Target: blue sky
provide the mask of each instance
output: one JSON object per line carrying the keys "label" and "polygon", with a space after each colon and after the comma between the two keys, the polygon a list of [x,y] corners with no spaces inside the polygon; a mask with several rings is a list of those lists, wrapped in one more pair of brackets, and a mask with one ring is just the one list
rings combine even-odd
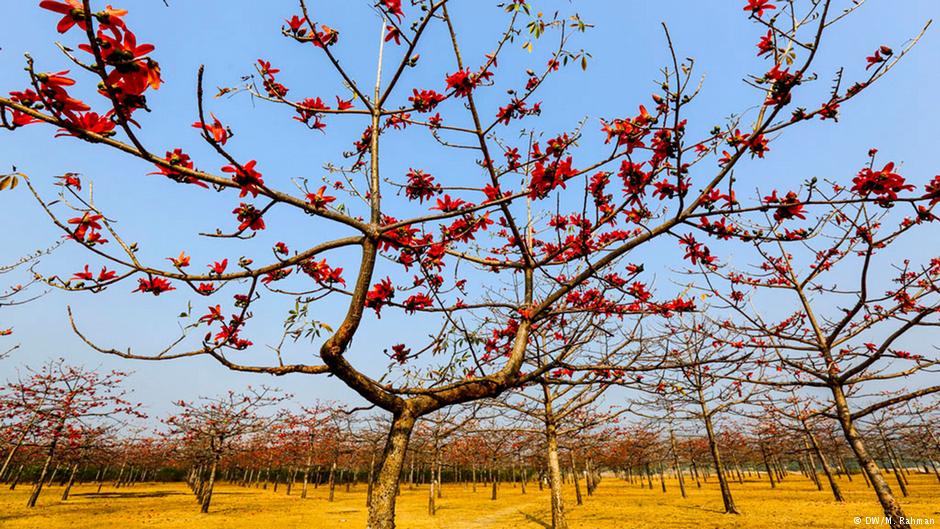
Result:
{"label": "blue sky", "polygon": [[[639,104],[647,104],[660,78],[659,69],[669,61],[660,21],[668,25],[680,57],[695,57],[697,73],[706,77],[703,91],[688,115],[692,131],[707,131],[731,114],[752,110],[759,98],[741,79],[765,66],[755,58],[755,44],[762,31],[747,20],[738,1],[584,1],[532,2],[541,11],[577,12],[595,27],[571,45],[593,54],[587,73],[573,67],[559,73],[539,95],[545,109],[539,127],[548,131],[568,131],[582,118],[596,131],[597,118],[634,115]],[[148,97],[154,112],[142,117],[141,138],[157,152],[182,146],[200,165],[216,171],[220,165],[189,125],[196,119],[194,86],[197,67],[205,63],[207,87],[235,86],[260,57],[285,70],[280,76],[296,96],[322,96],[328,101],[344,91],[339,79],[316,50],[300,47],[279,35],[284,19],[299,12],[295,1],[171,0],[168,8],[159,0],[125,0],[129,24],[143,41],[155,44],[166,85]],[[132,363],[92,353],[68,330],[64,306],[71,303],[88,333],[111,345],[147,351],[162,347],[176,336],[175,316],[190,299],[179,292],[157,298],[127,294],[132,286],[122,285],[100,296],[53,293],[30,305],[0,311],[3,326],[13,326],[22,349],[0,364],[0,379],[13,375],[18,366],[61,355],[84,365],[135,370],[131,380],[137,396],[157,414],[169,409],[169,400],[213,393],[232,387],[264,383],[282,386],[303,401],[321,398],[357,399],[333,378],[296,376],[280,379],[231,373],[205,359],[160,363]],[[765,161],[745,161],[737,176],[752,188],[791,187],[812,176],[847,181],[863,165],[869,147],[878,147],[883,159],[902,163],[903,175],[920,184],[939,172],[937,92],[940,44],[935,27],[889,77],[843,108],[839,123],[813,121],[775,142]],[[45,197],[53,197],[52,177],[73,170],[95,184],[95,198],[131,239],[144,242],[144,254],[156,260],[187,250],[199,266],[219,256],[239,256],[228,242],[200,240],[194,232],[214,229],[220,217],[226,223],[236,202],[232,196],[196,193],[156,177],[143,177],[153,168],[125,156],[68,138],[54,139],[51,127],[34,126],[0,135],[0,161],[5,171],[11,164],[32,177]],[[256,159],[268,182],[287,188],[291,178],[306,177],[316,183],[324,174],[323,163],[338,161],[365,124],[327,117],[327,135],[307,130],[291,120],[289,111],[241,96],[209,100],[207,107],[237,131],[230,145],[240,159]],[[862,76],[866,56],[883,43],[898,49],[940,11],[940,5],[930,0],[901,2],[872,0],[827,34],[816,67],[821,76],[805,105],[819,104],[835,71],[844,64],[848,80]],[[75,32],[62,37],[55,33],[56,16],[35,7],[37,2],[18,0],[4,7],[9,23],[0,42],[0,91],[24,88],[23,52],[31,52],[39,70],[56,71],[69,67],[52,42],[76,45]],[[374,76],[379,19],[365,0],[312,1],[317,20],[340,30],[341,42],[334,48],[356,80],[369,87]],[[23,188],[0,196],[6,222],[1,262],[7,262],[60,236]],[[491,3],[457,0],[452,8],[468,64],[477,65],[503,26],[504,15]],[[446,152],[423,148],[410,134],[392,135],[382,144],[382,172],[401,175],[409,166],[445,174],[455,160]],[[454,70],[441,26],[429,33],[420,50],[423,67],[408,71],[393,106],[403,102],[411,87],[443,89],[443,74]],[[415,325],[391,313],[379,321],[371,319],[353,344],[352,357],[361,363],[385,364],[369,356],[386,346],[390,331],[406,337],[421,335]],[[268,220],[277,229],[258,238],[256,250],[281,239],[299,249],[320,226],[277,214]],[[500,81],[523,79],[523,68],[544,65],[546,45],[529,56],[519,40],[496,74]],[[43,272],[70,275],[92,260],[77,249],[64,249],[42,265]],[[281,313],[258,316],[253,325],[271,331],[251,338],[275,337],[281,318]],[[495,87],[480,94],[481,104],[493,112],[506,93]],[[676,253],[648,255],[648,270],[675,263]],[[914,241],[899,249],[907,255],[922,256],[930,249]],[[394,64],[396,50],[389,50],[386,65]]]}

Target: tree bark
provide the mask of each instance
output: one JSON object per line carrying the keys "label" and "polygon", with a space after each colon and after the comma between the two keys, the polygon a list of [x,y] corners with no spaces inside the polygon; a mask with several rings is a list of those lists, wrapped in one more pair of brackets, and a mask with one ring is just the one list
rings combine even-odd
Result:
{"label": "tree bark", "polygon": [[207,484],[203,494],[200,513],[208,513],[212,497],[215,481],[218,462],[221,456],[220,452],[216,452],[213,457]]}
{"label": "tree bark", "polygon": [[730,514],[740,514],[735,505],[733,499],[724,469],[722,465],[720,453],[714,431],[712,422],[712,418],[702,392],[700,388],[699,393],[699,401],[702,411],[702,415],[706,428],[710,451],[712,456],[715,469],[719,482],[725,513]]}
{"label": "tree bark", "polygon": [[[557,432],[556,426],[552,420],[546,420],[546,434],[547,456],[551,502],[552,524],[552,529],[567,529],[568,526],[565,514],[563,497],[562,492],[562,482],[561,467],[559,461],[558,451]],[[549,407],[551,405],[546,401]]]}
{"label": "tree bark", "polygon": [[63,492],[61,500],[63,501],[67,501],[72,487],[74,483],[76,476],[78,468],[78,464],[77,462],[73,464],[69,477],[67,484]]}
{"label": "tree bark", "polygon": [[[824,455],[816,438],[808,428],[805,428],[806,434],[815,453],[820,462],[831,488],[835,501],[840,502],[844,502],[845,500],[842,494],[839,486],[833,477],[831,469]],[[805,422],[803,427],[806,427]]]}
{"label": "tree bark", "polygon": [[895,529],[910,529],[910,525],[906,521],[906,516],[899,503],[894,496],[883,475],[872,457],[869,453],[861,436],[855,427],[847,400],[840,385],[830,387],[832,393],[840,425],[846,438],[862,469],[863,473],[873,488],[885,514],[890,520],[890,528]]}
{"label": "tree bark", "polygon": [[415,424],[415,419],[409,410],[394,414],[392,423],[381,459],[377,478],[373,491],[372,500],[369,506],[369,515],[367,529],[395,529],[395,502],[400,476],[411,435]]}
{"label": "tree bark", "polygon": [[682,499],[687,497],[682,470],[681,467],[675,439],[674,431],[670,429],[670,439],[673,456],[673,464],[678,480]]}

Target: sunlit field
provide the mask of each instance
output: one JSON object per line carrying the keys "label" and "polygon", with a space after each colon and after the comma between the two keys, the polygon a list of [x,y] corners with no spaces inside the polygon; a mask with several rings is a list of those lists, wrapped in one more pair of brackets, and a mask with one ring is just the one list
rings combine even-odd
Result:
{"label": "sunlit field", "polygon": [[[220,484],[214,493],[212,513],[200,514],[194,498],[184,483],[145,483],[117,489],[106,487],[96,494],[97,485],[75,485],[68,501],[60,502],[61,486],[45,490],[35,509],[25,508],[29,486],[0,492],[0,526],[5,529],[48,528],[89,529],[112,528],[253,528],[306,529],[366,526],[365,485],[337,488],[334,502],[327,502],[328,490],[325,486],[310,490],[307,499],[301,501],[297,487],[287,497],[282,486],[276,494],[270,486],[267,490]],[[656,481],[652,490],[607,475],[591,497],[585,496],[583,506],[575,506],[575,492],[572,483],[564,490],[571,528],[659,527],[664,528],[712,527],[731,528],[811,527],[830,528],[865,526],[864,517],[880,517],[882,513],[874,496],[859,475],[851,483],[843,477],[840,482],[847,499],[845,504],[834,503],[828,490],[818,491],[812,481],[793,473],[775,489],[754,476],[732,487],[741,515],[723,515],[721,498],[714,478],[697,490],[693,481],[686,499],[680,498],[677,481],[667,479],[667,493]],[[490,485],[479,484],[475,493],[470,486],[445,484],[442,497],[437,500],[437,516],[427,515],[428,487],[402,487],[397,510],[398,528],[538,528],[551,526],[548,489],[541,490],[531,481],[523,494],[519,486],[503,482],[498,491],[498,500],[492,501]],[[908,517],[940,519],[940,484],[933,475],[910,474],[910,496],[902,501]],[[864,519],[856,526],[854,519],[858,516]]]}

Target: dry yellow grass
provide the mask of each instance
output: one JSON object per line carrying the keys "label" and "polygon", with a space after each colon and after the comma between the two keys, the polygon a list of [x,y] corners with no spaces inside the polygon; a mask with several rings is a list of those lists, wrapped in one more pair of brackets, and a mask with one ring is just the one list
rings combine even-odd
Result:
{"label": "dry yellow grass", "polygon": [[[298,487],[291,496],[269,490],[223,485],[217,488],[210,515],[202,515],[187,488],[181,484],[139,484],[129,488],[115,489],[105,487],[99,496],[93,486],[75,486],[68,502],[59,502],[62,489],[56,486],[45,490],[36,509],[25,508],[29,486],[20,486],[16,491],[0,490],[0,526],[4,529],[193,529],[282,529],[359,528],[365,525],[365,486],[354,487],[349,493],[339,486],[334,503],[327,502],[325,486],[312,491],[306,500],[300,500]],[[881,515],[874,496],[858,476],[853,483],[841,480],[848,502],[836,505],[827,489],[818,492],[812,482],[794,474],[773,491],[766,481],[746,480],[744,484],[732,484],[736,502],[743,515],[722,515],[720,498],[714,478],[699,491],[692,482],[687,500],[679,497],[676,481],[667,481],[668,492],[664,495],[656,482],[652,491],[609,476],[603,480],[593,497],[586,497],[584,506],[575,506],[573,487],[565,491],[571,529],[670,528],[773,528],[788,527],[855,528],[854,517]],[[443,498],[438,501],[438,516],[427,516],[427,488],[403,489],[398,505],[398,528],[403,529],[425,529],[540,528],[549,526],[548,494],[531,483],[525,495],[511,484],[502,484],[497,501],[491,501],[489,487],[479,486],[476,493],[461,485],[445,485]],[[911,475],[911,497],[902,501],[909,517],[932,518],[940,525],[940,484],[933,475]]]}

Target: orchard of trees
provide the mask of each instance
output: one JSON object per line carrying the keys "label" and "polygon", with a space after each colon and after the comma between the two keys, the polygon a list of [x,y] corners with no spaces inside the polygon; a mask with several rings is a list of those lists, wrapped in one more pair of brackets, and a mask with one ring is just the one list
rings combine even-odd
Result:
{"label": "orchard of trees", "polygon": [[[591,82],[593,54],[578,41],[604,25],[580,17],[576,4],[502,0],[482,29],[464,0],[364,1],[357,28],[333,28],[322,0],[298,0],[278,31],[288,45],[257,59],[240,78],[219,79],[210,62],[189,73],[162,63],[155,30],[132,10],[88,0],[42,0],[34,16],[59,34],[56,56],[25,56],[25,75],[3,77],[14,88],[0,99],[0,124],[10,136],[47,128],[42,147],[69,169],[53,176],[15,169],[0,177],[0,198],[35,202],[35,222],[50,222],[62,239],[23,258],[8,254],[0,279],[26,277],[0,291],[1,319],[24,305],[51,305],[47,292],[83,301],[67,308],[69,332],[84,349],[119,359],[122,371],[81,367],[67,358],[30,362],[30,338],[0,323],[0,353],[11,374],[0,390],[1,479],[12,489],[30,486],[29,507],[57,483],[65,503],[75,482],[119,489],[148,481],[185,482],[208,517],[218,483],[306,498],[311,488],[328,487],[329,498],[365,487],[369,529],[395,528],[397,498],[403,488],[427,487],[429,517],[450,485],[460,484],[489,497],[550,489],[551,528],[568,528],[568,515],[612,479],[680,496],[715,480],[727,515],[740,514],[734,488],[753,476],[772,488],[800,473],[835,502],[846,501],[839,484],[862,480],[894,529],[911,526],[902,502],[912,473],[934,474],[940,487],[940,357],[935,346],[940,317],[940,254],[909,254],[913,244],[936,240],[940,175],[909,175],[890,152],[864,151],[834,175],[792,174],[785,180],[763,178],[760,167],[771,156],[791,157],[784,139],[810,127],[832,127],[856,105],[878,105],[871,88],[885,83],[926,34],[888,35],[866,56],[841,57],[835,71],[817,66],[833,32],[850,25],[865,2],[830,0],[745,0],[738,12],[754,30],[736,37],[757,62],[737,68],[752,97],[717,109],[696,106],[708,83],[663,23],[664,65],[641,101],[612,97],[604,115],[564,124],[548,118],[554,107],[579,103],[540,96],[554,80],[576,73]],[[164,401],[174,412],[154,415],[134,400],[131,382],[158,361],[180,365],[201,360],[241,374],[250,388]],[[238,131],[248,107],[273,137],[302,134],[306,151],[278,161]],[[274,377],[334,378],[357,395],[357,402],[338,403],[280,391]],[[138,180],[159,197],[122,197],[112,181],[70,167],[103,151],[125,157],[119,190]],[[111,310],[120,326],[160,327],[164,343],[124,344],[85,323]],[[192,116],[160,113],[163,82],[192,87]],[[153,313],[146,321],[121,320],[112,304],[117,294]],[[174,209],[182,204],[196,212],[181,234]],[[343,136],[343,150],[327,153],[323,136]],[[374,34],[367,45],[346,35]],[[159,135],[168,122],[178,133]]]}

